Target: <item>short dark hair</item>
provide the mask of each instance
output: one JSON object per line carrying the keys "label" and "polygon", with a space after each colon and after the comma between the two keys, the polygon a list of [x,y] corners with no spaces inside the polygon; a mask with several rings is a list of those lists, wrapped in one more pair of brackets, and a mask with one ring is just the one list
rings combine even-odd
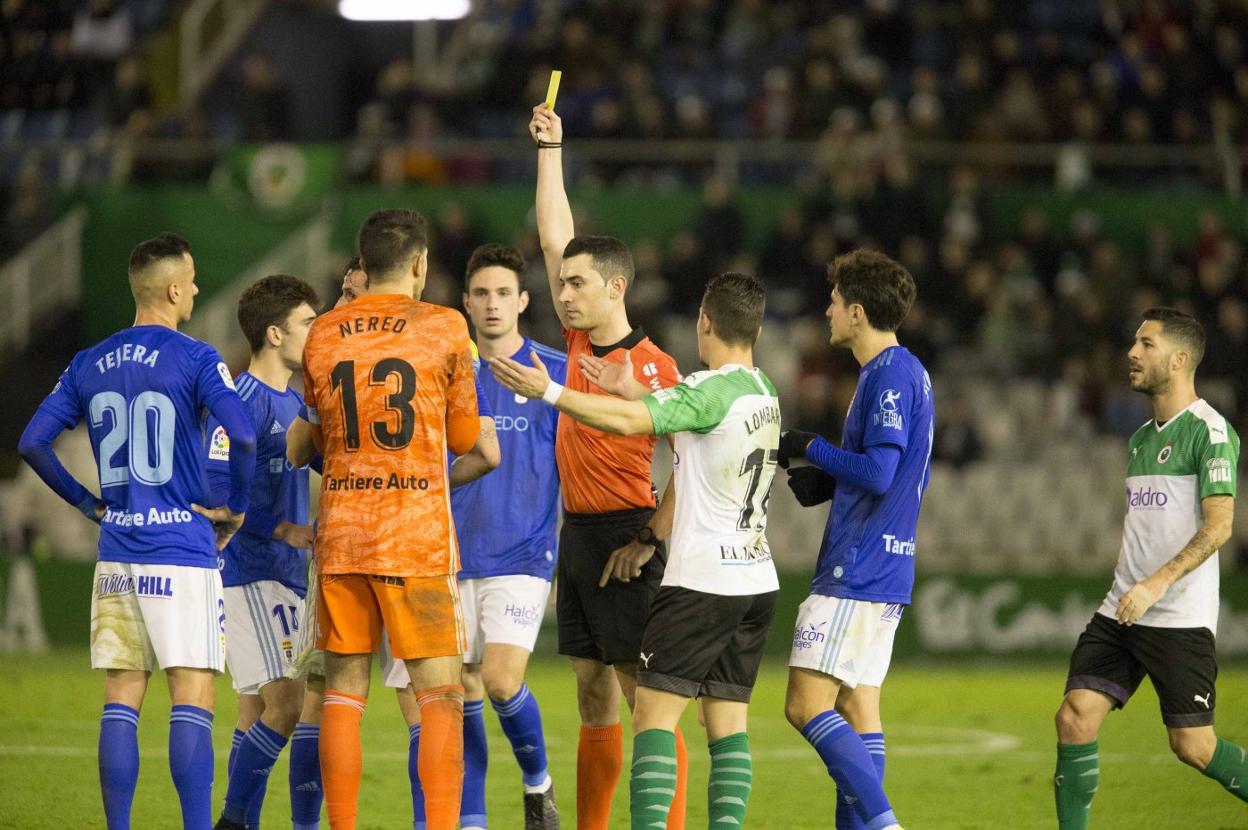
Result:
{"label": "short dark hair", "polygon": [[626,245],[621,240],[608,236],[587,235],[573,237],[566,245],[563,254],[563,259],[567,259],[587,253],[591,258],[593,268],[603,276],[604,281],[618,274],[624,276],[627,284],[631,285],[634,279],[635,272],[632,254]]}
{"label": "short dark hair", "polygon": [[128,271],[131,276],[136,276],[153,264],[161,260],[173,258],[178,259],[190,251],[189,242],[182,236],[172,233],[163,233],[153,238],[139,243],[131,252],[128,265]]}
{"label": "short dark hair", "polygon": [[881,331],[896,331],[909,312],[916,298],[917,290],[913,277],[902,265],[880,252],[867,249],[859,249],[835,258],[827,267],[829,283],[841,294],[846,304],[861,304],[871,327]]}
{"label": "short dark hair", "polygon": [[390,273],[427,248],[428,240],[426,221],[418,211],[409,209],[388,209],[372,212],[358,231],[357,246],[362,266],[371,278]]}
{"label": "short dark hair", "polygon": [[488,267],[502,267],[515,273],[519,292],[525,290],[524,277],[527,265],[523,254],[514,246],[492,243],[478,246],[472,253],[467,264],[465,276],[465,292],[473,275],[478,271]]}
{"label": "short dark hair", "polygon": [[263,278],[247,288],[240,297],[237,313],[239,324],[253,354],[258,353],[264,345],[268,326],[283,325],[293,310],[305,303],[315,310],[319,305],[319,299],[313,287],[299,278],[288,275],[271,275]]}
{"label": "short dark hair", "polygon": [[1191,358],[1193,372],[1202,360],[1206,345],[1206,336],[1202,324],[1192,315],[1172,307],[1152,307],[1142,313],[1142,321],[1158,321],[1161,325],[1163,334],[1177,341],[1186,348]]}
{"label": "short dark hair", "polygon": [[357,255],[350,260],[346,266],[343,273],[344,277],[353,271],[360,270],[362,266],[361,262],[361,258]]}
{"label": "short dark hair", "polygon": [[727,272],[708,280],[702,299],[702,310],[710,320],[713,333],[725,343],[752,346],[756,341],[763,319],[765,307],[765,289],[761,280],[754,276],[736,272]]}

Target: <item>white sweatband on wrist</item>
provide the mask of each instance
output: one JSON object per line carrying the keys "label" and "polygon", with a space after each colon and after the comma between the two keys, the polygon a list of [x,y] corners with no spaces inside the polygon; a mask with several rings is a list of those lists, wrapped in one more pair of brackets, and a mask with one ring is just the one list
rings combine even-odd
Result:
{"label": "white sweatband on wrist", "polygon": [[553,406],[557,401],[564,389],[564,386],[552,380],[548,384],[542,396],[543,401]]}

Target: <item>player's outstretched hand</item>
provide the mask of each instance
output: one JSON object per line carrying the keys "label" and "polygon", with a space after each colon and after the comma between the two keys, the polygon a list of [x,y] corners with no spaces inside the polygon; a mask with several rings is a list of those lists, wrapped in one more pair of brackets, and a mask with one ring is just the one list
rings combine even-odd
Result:
{"label": "player's outstretched hand", "polygon": [[625,350],[623,362],[617,363],[608,361],[600,357],[589,354],[579,356],[578,361],[581,374],[594,385],[606,392],[628,400],[639,400],[649,395],[652,390],[644,384],[636,380],[630,350]]}
{"label": "player's outstretched hand", "polygon": [[813,440],[818,437],[815,433],[792,430],[787,430],[781,433],[778,450],[779,464],[782,468],[787,469],[791,461],[805,458],[808,449]]}
{"label": "player's outstretched hand", "polygon": [[244,513],[233,513],[227,505],[216,508],[205,508],[197,504],[191,504],[192,511],[204,516],[211,521],[216,535],[216,545],[218,551],[223,550],[231,539],[241,526],[245,517]]}
{"label": "player's outstretched hand", "polygon": [[542,397],[551,381],[548,371],[536,352],[531,352],[532,366],[528,366],[506,357],[497,357],[489,359],[490,368],[499,383],[510,390],[527,398],[533,399]]}
{"label": "player's outstretched hand", "polygon": [[529,132],[535,142],[548,143],[562,143],[562,123],[560,117],[552,110],[547,109],[544,102],[533,107],[531,120],[529,124]]}
{"label": "player's outstretched hand", "polygon": [[817,467],[811,466],[804,466],[787,470],[787,483],[799,503],[805,507],[815,506],[831,500],[835,495],[836,481],[833,477]]}
{"label": "player's outstretched hand", "polygon": [[302,525],[282,520],[273,531],[273,538],[298,549],[312,548],[315,535],[312,525]]}
{"label": "player's outstretched hand", "polygon": [[656,550],[654,546],[634,540],[624,546],[613,551],[604,568],[599,583],[599,587],[605,587],[611,578],[627,583],[630,579],[640,577],[643,567],[653,556]]}
{"label": "player's outstretched hand", "polygon": [[1139,621],[1144,615],[1161,597],[1164,591],[1155,586],[1148,578],[1131,587],[1121,598],[1116,610],[1116,618],[1121,624],[1129,626]]}

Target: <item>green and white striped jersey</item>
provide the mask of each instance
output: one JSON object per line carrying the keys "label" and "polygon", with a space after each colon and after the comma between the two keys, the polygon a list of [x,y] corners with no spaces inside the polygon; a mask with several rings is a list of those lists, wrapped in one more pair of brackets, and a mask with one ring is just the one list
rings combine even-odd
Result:
{"label": "green and white striped jersey", "polygon": [[[1189,541],[1203,523],[1201,499],[1213,495],[1235,496],[1240,440],[1229,422],[1201,398],[1160,427],[1150,420],[1130,438],[1126,485],[1127,508],[1122,544],[1112,586],[1098,613],[1113,618],[1121,595],[1173,558]],[[1174,584],[1140,620],[1139,625],[1169,628],[1205,627],[1215,634],[1219,608],[1219,560],[1216,552],[1198,568]]]}
{"label": "green and white striped jersey", "polygon": [[676,506],[668,560],[661,584],[727,596],[752,595],[778,590],[777,576],[765,534],[768,500],[777,462],[781,415],[776,391],[770,380],[758,369],[729,364],[715,370],[700,371],[685,378],[682,383],[643,399],[652,417],[656,434],[675,434]]}

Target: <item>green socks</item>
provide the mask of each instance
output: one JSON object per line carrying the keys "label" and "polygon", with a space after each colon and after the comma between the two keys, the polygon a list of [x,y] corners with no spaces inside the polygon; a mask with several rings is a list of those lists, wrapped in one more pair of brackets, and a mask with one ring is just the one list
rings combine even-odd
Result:
{"label": "green socks", "polygon": [[1204,775],[1218,782],[1229,792],[1241,800],[1248,801],[1248,750],[1222,739],[1218,739],[1213,757],[1203,772]]}
{"label": "green socks", "polygon": [[657,729],[649,729],[634,735],[633,756],[630,778],[630,803],[631,827],[635,830],[646,828],[666,828],[669,811],[675,794],[676,774],[676,745],[674,732]]}
{"label": "green socks", "polygon": [[1057,744],[1058,759],[1054,779],[1054,788],[1059,830],[1086,830],[1092,800],[1099,783],[1099,765],[1097,743],[1093,742],[1085,744]]}
{"label": "green socks", "polygon": [[742,732],[731,735],[710,743],[711,768],[708,783],[708,825],[717,828],[742,827],[752,785],[752,764],[747,734]]}

